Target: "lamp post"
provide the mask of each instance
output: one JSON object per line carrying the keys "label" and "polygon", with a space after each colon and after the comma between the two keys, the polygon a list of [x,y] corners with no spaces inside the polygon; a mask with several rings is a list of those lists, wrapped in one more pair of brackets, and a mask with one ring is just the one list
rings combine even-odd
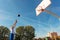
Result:
{"label": "lamp post", "polygon": [[[15,29],[17,22],[17,18],[14,23],[10,29],[10,40],[14,40],[14,27]],[[18,17],[20,17],[20,14],[18,14]]]}

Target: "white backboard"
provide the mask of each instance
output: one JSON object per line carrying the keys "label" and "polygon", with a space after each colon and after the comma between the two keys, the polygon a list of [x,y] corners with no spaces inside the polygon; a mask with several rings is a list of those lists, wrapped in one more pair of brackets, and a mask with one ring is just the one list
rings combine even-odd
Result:
{"label": "white backboard", "polygon": [[37,16],[43,11],[40,9],[46,9],[51,3],[51,1],[49,0],[43,0],[37,7],[35,10],[36,10],[36,16]]}

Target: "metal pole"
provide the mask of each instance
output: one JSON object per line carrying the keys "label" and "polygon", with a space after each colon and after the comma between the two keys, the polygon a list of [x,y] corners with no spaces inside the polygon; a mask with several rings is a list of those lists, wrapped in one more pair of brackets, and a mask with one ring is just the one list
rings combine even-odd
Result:
{"label": "metal pole", "polygon": [[60,18],[60,16],[59,16],[56,14],[48,10],[43,10],[49,14],[52,14],[50,15],[57,17],[55,18]]}

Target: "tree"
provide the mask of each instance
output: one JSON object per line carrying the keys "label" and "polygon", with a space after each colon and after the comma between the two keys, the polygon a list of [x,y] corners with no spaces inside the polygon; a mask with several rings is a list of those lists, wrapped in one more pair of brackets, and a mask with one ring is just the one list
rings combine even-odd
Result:
{"label": "tree", "polygon": [[24,33],[24,26],[18,26],[20,27],[16,28],[16,33],[15,40],[18,39],[22,40],[20,39],[23,37]]}
{"label": "tree", "polygon": [[22,26],[18,26],[20,27],[16,28],[16,34],[17,32],[16,38],[16,40],[19,36],[20,40],[33,40],[31,39],[35,36],[34,32],[35,34],[35,29],[31,26],[24,26],[26,27]]}
{"label": "tree", "polygon": [[35,29],[31,26],[25,26],[25,29],[27,33],[27,38],[31,40],[35,37]]}
{"label": "tree", "polygon": [[10,31],[7,27],[1,26],[0,27],[0,37],[1,39],[0,40],[6,39],[7,40],[8,40]]}
{"label": "tree", "polygon": [[24,26],[18,26],[20,27],[16,28],[16,33],[21,34],[19,35],[23,35],[24,31]]}
{"label": "tree", "polygon": [[38,38],[38,40],[42,40],[42,38]]}

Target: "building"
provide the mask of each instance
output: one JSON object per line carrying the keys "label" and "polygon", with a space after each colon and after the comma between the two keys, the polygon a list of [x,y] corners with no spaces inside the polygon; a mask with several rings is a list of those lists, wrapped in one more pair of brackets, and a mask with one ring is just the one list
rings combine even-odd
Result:
{"label": "building", "polygon": [[55,39],[59,37],[58,36],[57,32],[52,32],[51,34],[49,31],[48,36],[49,37],[54,40],[57,40]]}

